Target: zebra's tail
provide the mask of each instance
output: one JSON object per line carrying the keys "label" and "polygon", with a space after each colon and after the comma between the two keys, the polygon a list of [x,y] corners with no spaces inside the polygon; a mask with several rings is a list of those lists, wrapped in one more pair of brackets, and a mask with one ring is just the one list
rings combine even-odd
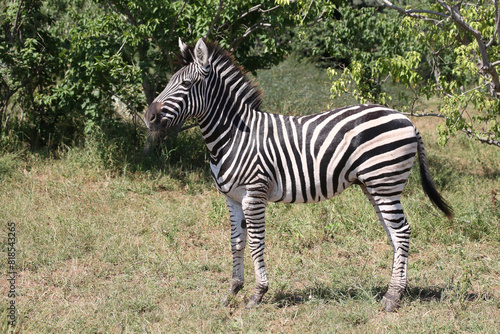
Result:
{"label": "zebra's tail", "polygon": [[418,157],[420,169],[421,181],[422,186],[424,191],[432,202],[450,219],[453,218],[453,211],[451,207],[438,192],[435,187],[427,167],[426,160],[424,144],[421,136],[416,129]]}

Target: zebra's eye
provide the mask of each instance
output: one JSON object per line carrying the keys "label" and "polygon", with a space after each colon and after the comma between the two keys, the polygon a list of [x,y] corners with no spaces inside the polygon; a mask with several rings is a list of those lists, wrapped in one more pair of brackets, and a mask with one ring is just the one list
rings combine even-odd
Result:
{"label": "zebra's eye", "polygon": [[192,85],[193,84],[192,81],[187,80],[183,80],[181,84],[183,86],[187,88],[190,88]]}

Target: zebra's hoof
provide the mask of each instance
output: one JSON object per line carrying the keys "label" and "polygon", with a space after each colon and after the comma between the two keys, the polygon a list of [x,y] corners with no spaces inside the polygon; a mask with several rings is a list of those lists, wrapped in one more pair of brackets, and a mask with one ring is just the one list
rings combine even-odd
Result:
{"label": "zebra's hoof", "polygon": [[228,294],[221,299],[221,306],[228,307],[230,306],[233,307],[238,303],[235,295],[233,294]]}
{"label": "zebra's hoof", "polygon": [[235,301],[235,297],[239,291],[243,288],[244,284],[244,282],[240,280],[236,279],[233,279],[231,283],[230,291],[226,296],[221,299],[221,305],[224,306],[228,306]]}
{"label": "zebra's hoof", "polygon": [[245,308],[248,309],[253,309],[259,306],[260,302],[261,304],[262,297],[261,297],[254,295],[250,298],[250,299]]}
{"label": "zebra's hoof", "polygon": [[386,293],[383,298],[382,301],[385,306],[385,312],[396,312],[400,305],[400,296],[397,296],[393,294]]}
{"label": "zebra's hoof", "polygon": [[247,304],[245,307],[247,309],[254,309],[258,307],[260,303],[261,302],[257,302],[251,299]]}

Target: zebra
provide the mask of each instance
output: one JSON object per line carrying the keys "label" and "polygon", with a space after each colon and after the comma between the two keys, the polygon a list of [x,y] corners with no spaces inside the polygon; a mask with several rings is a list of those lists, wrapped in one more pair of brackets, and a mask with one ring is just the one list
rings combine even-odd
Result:
{"label": "zebra", "polygon": [[396,111],[380,105],[356,105],[304,116],[285,116],[261,111],[261,92],[234,61],[233,57],[216,43],[206,43],[200,38],[194,47],[186,45],[179,38],[181,69],[174,74],[165,88],[150,105],[145,115],[146,124],[152,134],[157,134],[190,118],[196,119],[209,152],[211,173],[217,188],[225,196],[231,224],[231,245],[233,268],[229,294],[222,301],[226,303],[242,289],[244,282],[243,256],[247,241],[254,265],[256,283],[254,291],[246,306],[251,309],[260,304],[269,287],[264,260],[266,206],[268,202],[303,203],[316,202],[328,199],[340,193],[352,184],[358,184],[368,198],[388,236],[393,252],[393,265],[389,287],[382,300],[387,312],[393,312],[399,307],[402,294],[406,290],[410,229],[400,202],[400,197],[417,154],[419,162],[421,181],[424,191],[435,205],[451,220],[453,213],[451,207],[435,189],[427,167],[423,140],[417,129],[407,117]]}

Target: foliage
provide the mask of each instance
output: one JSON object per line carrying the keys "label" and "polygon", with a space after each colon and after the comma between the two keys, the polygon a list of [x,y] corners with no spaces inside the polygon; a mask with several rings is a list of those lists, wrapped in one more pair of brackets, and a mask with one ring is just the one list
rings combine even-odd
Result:
{"label": "foliage", "polygon": [[57,121],[57,115],[45,104],[44,95],[47,89],[54,86],[57,75],[63,70],[64,62],[59,56],[60,51],[63,47],[60,40],[51,35],[49,28],[52,20],[41,11],[42,3],[38,0],[19,2],[6,2],[1,5],[2,34],[0,40],[0,63],[1,83],[0,90],[2,98],[0,105],[0,140],[6,135],[4,123],[9,119],[7,113],[10,101],[15,96],[15,103],[20,111],[19,119],[26,122],[28,126],[37,130],[28,134],[34,141],[43,136],[49,136],[55,132],[55,125]]}
{"label": "foliage", "polygon": [[[0,104],[0,139],[3,145],[26,142],[35,147],[47,147],[80,143],[98,128],[105,128],[123,118],[136,118],[163,88],[176,67],[177,37],[190,44],[202,37],[215,40],[232,51],[244,67],[252,71],[270,66],[281,61],[289,48],[280,38],[285,28],[294,23],[293,18],[298,8],[295,4],[279,6],[273,0],[219,1],[170,1],[158,2],[146,0],[121,1],[83,0],[72,2],[63,0],[55,2],[40,0],[2,2],[0,46],[1,99]],[[116,115],[117,105],[126,110],[125,115]]]}
{"label": "foliage", "polygon": [[[346,49],[351,61],[342,69],[339,77],[334,77],[338,72],[330,67],[329,72],[334,79],[331,90],[334,97],[346,92],[351,92],[359,102],[372,102],[390,105],[406,101],[407,107],[402,110],[414,113],[421,110],[423,102],[430,97],[436,95],[442,99],[434,115],[445,118],[445,123],[439,127],[439,140],[442,145],[458,131],[466,132],[470,137],[489,144],[500,146],[500,102],[498,98],[500,91],[500,82],[495,68],[500,62],[495,61],[499,51],[500,42],[497,38],[498,9],[496,3],[485,3],[481,1],[453,6],[442,1],[406,2],[398,8],[387,1],[378,1],[384,8],[357,9],[349,8],[339,10],[344,27],[351,27],[343,34],[350,36],[362,36]],[[395,98],[383,90],[383,83],[389,79],[405,86],[407,91]],[[345,43],[336,43],[330,48],[342,50]],[[372,47],[371,51],[361,49],[367,43]],[[365,41],[373,35],[376,39],[372,43]],[[355,33],[361,28],[365,27],[362,34]],[[349,24],[353,20],[357,20],[353,28]],[[351,16],[351,11],[357,13]]]}
{"label": "foliage", "polygon": [[2,68],[2,97],[0,118],[2,122],[1,138],[4,143],[7,138],[21,133],[32,146],[47,146],[76,143],[82,140],[83,136],[104,122],[112,122],[114,111],[113,97],[117,93],[128,98],[133,97],[134,83],[138,83],[137,72],[132,65],[126,64],[118,51],[120,46],[116,28],[119,23],[115,17],[103,15],[101,10],[84,2],[71,4],[62,2],[51,5],[35,0],[29,1],[11,2],[2,18],[4,24],[0,43]]}
{"label": "foliage", "polygon": [[[216,41],[231,52],[244,68],[252,72],[278,64],[292,50],[325,66],[333,81],[330,92],[335,96],[348,92],[359,102],[375,102],[394,106],[407,104],[403,111],[416,112],[422,109],[423,98],[437,95],[442,100],[435,113],[446,120],[439,130],[442,144],[459,130],[484,142],[498,144],[500,107],[496,94],[495,68],[499,45],[495,7],[490,3],[474,6],[469,3],[455,9],[447,9],[439,1],[409,2],[409,8],[396,10],[383,1],[378,2],[386,7],[374,7],[374,1],[276,0],[210,1],[88,0],[50,2],[45,0],[9,0],[0,4],[2,26],[0,32],[0,143],[4,146],[55,147],[82,143],[103,129],[118,129],[123,122],[140,120],[144,109],[165,86],[170,75],[176,70],[177,38],[191,44],[201,37]],[[389,80],[406,88],[396,93],[387,85]],[[458,13],[465,23],[450,19],[450,11]],[[133,137],[143,136],[137,130]]]}

